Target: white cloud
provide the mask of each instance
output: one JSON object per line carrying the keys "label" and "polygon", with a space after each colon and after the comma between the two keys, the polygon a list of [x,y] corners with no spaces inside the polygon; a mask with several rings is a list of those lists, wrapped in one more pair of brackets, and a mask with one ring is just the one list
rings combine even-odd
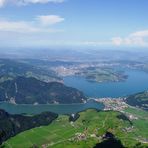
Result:
{"label": "white cloud", "polygon": [[0,21],[0,31],[6,31],[10,32],[8,31],[13,32],[35,32],[39,30],[34,27],[32,27],[32,25],[26,22],[20,21],[15,21],[17,22],[13,21]]}
{"label": "white cloud", "polygon": [[[52,15],[48,15],[46,19],[46,15],[45,17],[44,15],[45,18],[40,19],[36,20],[36,18],[32,21],[29,22],[25,21],[16,21],[4,20],[0,20],[0,31],[4,32],[8,32],[25,33],[44,33],[55,32],[59,32],[63,31],[59,29],[54,29],[49,26],[51,24],[59,23],[59,22],[64,20],[64,18],[59,17],[61,16]],[[47,26],[44,26],[45,25]]]}
{"label": "white cloud", "polygon": [[138,31],[134,33],[130,34],[130,36],[134,36],[143,37],[148,37],[148,30],[144,30],[142,31]]}
{"label": "white cloud", "polygon": [[80,42],[76,44],[82,45],[93,46],[109,45],[110,45],[110,42],[108,41],[83,41],[85,42]]}
{"label": "white cloud", "polygon": [[144,30],[142,31],[138,31],[130,34],[126,37],[113,37],[111,40],[113,44],[118,46],[122,45],[135,46],[148,46],[148,30]]}
{"label": "white cloud", "polygon": [[141,30],[143,31],[139,31],[131,33],[125,37],[119,37],[121,36],[111,38],[111,40],[99,41],[100,40],[96,41],[89,41],[77,42],[77,45],[95,46],[126,46],[137,47],[135,46],[140,47],[148,47],[148,30]]}
{"label": "white cloud", "polygon": [[65,1],[63,0],[17,0],[23,3],[35,3],[33,4],[38,3],[43,3],[43,4],[52,2],[53,3],[61,3]]}
{"label": "white cloud", "polygon": [[34,4],[41,3],[39,4],[53,3],[62,3],[66,0],[15,0],[15,3],[19,5],[25,5],[30,4]]}
{"label": "white cloud", "polygon": [[24,5],[33,4],[37,4],[37,3],[41,4],[54,3],[62,3],[66,0],[0,0],[0,7],[3,7],[5,3],[6,4],[7,2],[7,4],[11,3],[19,6]]}
{"label": "white cloud", "polygon": [[44,26],[46,26],[56,24],[61,22],[64,21],[64,18],[61,17],[57,15],[40,15],[39,17],[38,15],[36,19]]}
{"label": "white cloud", "polygon": [[7,0],[0,0],[0,7],[3,7],[6,1]]}
{"label": "white cloud", "polygon": [[123,40],[121,37],[114,37],[113,36],[112,41],[114,45],[118,45],[122,44]]}

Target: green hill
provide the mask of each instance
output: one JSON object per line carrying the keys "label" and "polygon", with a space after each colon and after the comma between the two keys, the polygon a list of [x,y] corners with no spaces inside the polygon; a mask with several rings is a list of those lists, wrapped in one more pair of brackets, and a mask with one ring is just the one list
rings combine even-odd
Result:
{"label": "green hill", "polygon": [[39,104],[58,103],[66,104],[75,103],[82,103],[84,98],[85,100],[86,98],[83,94],[83,93],[78,90],[74,88],[68,87],[61,83],[57,82],[52,82],[48,83],[40,81],[34,78],[18,77],[17,78],[0,83],[0,101],[7,101],[18,104]]}
{"label": "green hill", "polygon": [[[3,146],[6,148],[8,147],[15,148],[25,148],[34,147],[38,148],[42,147],[59,148],[95,148],[100,147],[105,148],[101,146],[106,146],[111,145],[108,147],[119,148],[125,147],[128,148],[147,148],[148,144],[143,141],[148,137],[147,128],[147,121],[144,119],[139,119],[133,122],[133,126],[129,121],[119,118],[124,115],[115,111],[98,111],[90,109],[79,113],[79,116],[76,121],[72,122],[69,117],[64,115],[60,116],[49,125],[47,126],[43,126],[36,128],[23,132],[12,138],[6,141]],[[142,127],[138,125],[144,126]]]}
{"label": "green hill", "polygon": [[3,110],[0,109],[0,144],[4,141],[13,136],[14,136],[19,133],[26,130],[43,125],[47,125],[51,123],[52,121],[58,117],[58,115],[54,113],[46,112],[38,115],[32,116],[15,115],[8,114],[8,113]]}
{"label": "green hill", "polygon": [[124,100],[126,101],[126,103],[132,106],[135,106],[136,108],[136,106],[140,108],[148,111],[148,91],[146,91],[144,92],[138,93],[130,96],[126,98],[128,99]]}

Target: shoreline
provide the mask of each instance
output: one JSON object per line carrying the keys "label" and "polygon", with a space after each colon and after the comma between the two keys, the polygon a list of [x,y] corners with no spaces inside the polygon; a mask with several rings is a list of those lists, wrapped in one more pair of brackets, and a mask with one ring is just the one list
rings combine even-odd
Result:
{"label": "shoreline", "polygon": [[18,106],[16,105],[23,106],[46,106],[50,105],[48,106],[57,105],[62,105],[60,106],[65,105],[82,105],[88,103],[86,100],[86,103],[78,103],[64,104],[55,104],[57,103],[53,104],[55,103],[51,104],[21,104],[13,103],[5,101],[1,101],[0,104],[5,103],[13,105],[14,105]]}

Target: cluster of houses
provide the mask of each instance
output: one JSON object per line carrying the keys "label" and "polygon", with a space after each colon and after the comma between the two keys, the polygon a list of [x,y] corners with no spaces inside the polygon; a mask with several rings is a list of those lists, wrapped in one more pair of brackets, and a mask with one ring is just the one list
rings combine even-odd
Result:
{"label": "cluster of houses", "polygon": [[107,97],[105,98],[99,98],[95,99],[96,102],[103,103],[105,106],[104,110],[110,110],[121,111],[128,107],[128,105],[123,101],[127,98],[119,98],[121,97],[117,98],[113,98]]}

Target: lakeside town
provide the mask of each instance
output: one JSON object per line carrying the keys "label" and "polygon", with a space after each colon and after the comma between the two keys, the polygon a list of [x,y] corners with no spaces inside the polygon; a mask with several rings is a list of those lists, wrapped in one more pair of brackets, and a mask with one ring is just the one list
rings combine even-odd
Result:
{"label": "lakeside town", "polygon": [[121,97],[117,98],[106,97],[102,98],[96,98],[94,99],[96,102],[103,103],[105,106],[104,110],[110,110],[121,111],[128,107],[128,103],[127,105],[124,100],[126,99],[126,97],[122,98]]}
{"label": "lakeside town", "polygon": [[132,114],[125,111],[125,109],[129,107],[132,108],[130,107],[134,108],[133,107],[129,105],[125,102],[126,98],[127,97],[122,97],[124,98],[120,97],[116,98],[107,97],[105,98],[95,98],[94,100],[99,103],[103,103],[105,107],[104,108],[105,111],[113,110],[114,111],[118,111],[125,114],[129,119],[130,120],[137,120],[138,118],[139,117]]}

